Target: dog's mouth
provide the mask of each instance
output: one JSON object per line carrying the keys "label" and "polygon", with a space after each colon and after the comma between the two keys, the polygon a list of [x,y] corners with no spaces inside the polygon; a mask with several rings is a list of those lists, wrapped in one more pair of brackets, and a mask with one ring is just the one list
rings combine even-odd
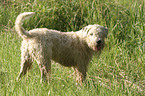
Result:
{"label": "dog's mouth", "polygon": [[103,44],[98,44],[94,47],[94,51],[96,51],[97,52],[102,50],[104,46]]}
{"label": "dog's mouth", "polygon": [[99,45],[97,47],[96,45],[96,50],[99,51],[103,48],[101,47],[103,46]]}
{"label": "dog's mouth", "polygon": [[97,45],[95,48],[95,51],[99,51],[103,48],[102,47],[101,45]]}

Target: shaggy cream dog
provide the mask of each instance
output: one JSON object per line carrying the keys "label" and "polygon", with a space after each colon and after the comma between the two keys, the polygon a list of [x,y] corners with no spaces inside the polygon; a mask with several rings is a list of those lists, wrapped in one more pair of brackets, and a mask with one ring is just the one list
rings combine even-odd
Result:
{"label": "shaggy cream dog", "polygon": [[23,21],[28,18],[35,14],[34,12],[27,12],[20,14],[17,18],[15,24],[15,28],[18,33],[23,39],[21,49],[21,68],[20,73],[17,79],[19,79],[24,75],[25,75],[27,71],[31,66],[34,60],[36,60],[39,66],[41,73],[42,80],[49,81],[51,70],[51,60],[55,61],[64,66],[69,67],[73,67],[77,73],[77,82],[82,83],[85,79],[88,65],[91,59],[93,54],[102,50],[104,46],[104,38],[106,38],[108,33],[108,29],[102,26],[98,25],[89,25],[80,30],[76,32],[62,32],[54,30],[50,30],[45,28],[40,28],[27,31],[22,27]]}

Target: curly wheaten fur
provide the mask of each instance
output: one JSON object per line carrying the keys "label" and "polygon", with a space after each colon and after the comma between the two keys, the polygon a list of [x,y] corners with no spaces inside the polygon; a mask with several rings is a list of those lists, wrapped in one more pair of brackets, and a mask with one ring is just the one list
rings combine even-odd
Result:
{"label": "curly wheaten fur", "polygon": [[17,79],[19,79],[24,75],[25,75],[27,71],[31,66],[34,60],[36,60],[39,66],[41,72],[41,76],[45,81],[49,81],[49,79],[51,71],[51,60],[55,61],[64,66],[69,67],[73,67],[77,73],[77,82],[81,83],[81,82],[85,80],[88,65],[91,59],[93,54],[98,52],[102,50],[104,46],[104,38],[106,38],[108,33],[108,29],[102,26],[98,25],[89,25],[80,30],[76,32],[62,32],[54,30],[50,30],[46,28],[40,28],[27,31],[22,27],[23,23],[24,20],[30,17],[36,13],[33,12],[27,12],[20,14],[17,18],[15,24],[15,28],[18,33],[22,38],[23,39],[21,49],[21,68],[20,73]]}

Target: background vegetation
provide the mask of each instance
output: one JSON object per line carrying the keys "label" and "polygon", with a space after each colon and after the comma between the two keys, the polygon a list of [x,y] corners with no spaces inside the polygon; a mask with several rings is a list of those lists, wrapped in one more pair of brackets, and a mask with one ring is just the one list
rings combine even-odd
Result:
{"label": "background vegetation", "polygon": [[[46,95],[55,96],[118,96],[143,96],[145,93],[145,4],[144,0],[0,0],[0,92],[1,96],[48,96]],[[22,39],[18,36],[13,27],[17,15],[21,13],[27,11],[31,11],[36,12],[36,15],[32,18],[24,23],[24,27],[28,30],[38,27],[45,27],[50,29],[54,29],[62,31],[74,31],[79,30],[83,27],[89,24],[99,24],[109,28],[109,32],[108,37],[106,40],[106,46],[99,59],[95,56],[90,64],[87,78],[86,83],[81,86],[75,84],[75,76],[72,69],[66,68],[54,63],[52,65],[52,79],[50,85],[40,84],[40,72],[37,63],[34,63],[31,71],[20,81],[16,83],[16,78],[18,75],[20,68],[20,48]]]}

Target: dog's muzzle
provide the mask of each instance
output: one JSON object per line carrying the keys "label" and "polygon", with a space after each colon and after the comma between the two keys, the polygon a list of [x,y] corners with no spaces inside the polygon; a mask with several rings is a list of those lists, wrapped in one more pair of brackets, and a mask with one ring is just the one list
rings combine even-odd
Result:
{"label": "dog's muzzle", "polygon": [[99,50],[103,49],[103,45],[102,40],[99,40],[96,42],[95,51],[101,51]]}

